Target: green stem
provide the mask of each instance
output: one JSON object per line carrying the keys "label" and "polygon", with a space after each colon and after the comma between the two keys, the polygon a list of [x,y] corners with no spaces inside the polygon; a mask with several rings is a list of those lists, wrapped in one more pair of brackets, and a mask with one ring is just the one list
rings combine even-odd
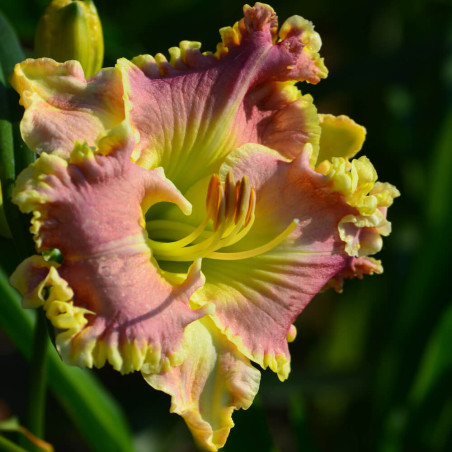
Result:
{"label": "green stem", "polygon": [[[44,437],[45,414],[47,359],[47,354],[49,342],[48,338],[47,323],[44,312],[41,309],[38,313],[35,327],[32,356],[30,363],[30,374],[29,389],[27,426],[31,433],[40,438]],[[35,450],[41,450],[36,447]]]}
{"label": "green stem", "polygon": [[17,445],[11,441],[0,435],[0,451],[5,452],[27,452],[27,450]]}

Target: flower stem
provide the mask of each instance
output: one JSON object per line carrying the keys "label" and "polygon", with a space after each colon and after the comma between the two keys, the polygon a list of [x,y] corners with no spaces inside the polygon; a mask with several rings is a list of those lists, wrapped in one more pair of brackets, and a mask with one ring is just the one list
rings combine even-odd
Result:
{"label": "flower stem", "polygon": [[[30,365],[30,376],[28,398],[27,426],[30,432],[40,438],[44,438],[45,409],[46,395],[46,378],[47,370],[46,366],[47,362],[48,340],[47,322],[45,316],[44,311],[40,310],[37,314],[37,317],[34,334],[34,341]],[[39,451],[40,449],[36,447],[33,449]]]}

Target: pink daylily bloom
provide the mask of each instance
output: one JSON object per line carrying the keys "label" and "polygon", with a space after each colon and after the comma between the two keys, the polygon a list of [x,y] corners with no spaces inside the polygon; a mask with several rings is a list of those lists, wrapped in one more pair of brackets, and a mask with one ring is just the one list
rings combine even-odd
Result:
{"label": "pink daylily bloom", "polygon": [[[142,55],[129,61],[123,59],[86,81],[78,62],[57,63],[51,59],[28,60],[16,66],[12,82],[26,110],[21,126],[24,141],[41,156],[17,180],[14,199],[22,211],[33,214],[32,229],[38,254],[23,261],[10,280],[23,295],[24,307],[43,307],[55,328],[57,349],[67,363],[88,367],[101,367],[107,362],[123,373],[139,370],[150,385],[171,395],[171,410],[183,416],[200,446],[210,451],[223,447],[232,426],[232,410],[249,407],[258,389],[260,373],[251,363],[274,370],[283,381],[291,371],[288,343],[295,338],[294,320],[319,291],[330,286],[341,291],[344,279],[382,272],[381,263],[370,256],[381,249],[381,236],[391,232],[385,213],[398,193],[392,185],[379,183],[375,170],[367,157],[353,158],[364,142],[365,130],[347,117],[318,114],[311,96],[301,94],[295,82],[317,83],[328,74],[319,53],[321,42],[311,23],[295,15],[278,28],[276,15],[269,5],[259,4],[244,7],[244,17],[232,27],[223,28],[216,53],[200,53],[199,43],[185,41],[170,50],[170,61],[162,55]],[[63,261],[52,259],[54,249],[61,251]]]}

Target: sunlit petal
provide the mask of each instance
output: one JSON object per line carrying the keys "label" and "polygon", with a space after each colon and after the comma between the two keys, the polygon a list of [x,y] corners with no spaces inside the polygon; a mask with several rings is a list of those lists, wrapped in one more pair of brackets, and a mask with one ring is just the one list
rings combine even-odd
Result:
{"label": "sunlit petal", "polygon": [[103,366],[106,361],[122,372],[143,369],[158,371],[181,362],[183,356],[178,353],[185,326],[205,314],[206,310],[194,311],[188,305],[190,296],[203,282],[199,260],[192,265],[184,282],[175,286],[165,279],[152,257],[144,227],[143,210],[158,201],[176,202],[184,211],[189,212],[190,205],[159,170],[145,171],[130,161],[134,140],[128,128],[124,127],[102,140],[97,155],[86,145],[76,145],[69,162],[56,156],[44,154],[19,176],[14,196],[15,201],[23,211],[33,213],[32,228],[38,250],[44,252],[57,248],[64,256],[61,264],[35,256],[25,261],[12,276],[11,283],[23,293],[25,305],[43,305],[48,317],[57,330],[56,342],[60,353],[67,362],[83,366]]}
{"label": "sunlit petal", "polygon": [[10,82],[20,95],[20,102],[26,109],[21,125],[22,137],[29,147],[36,152],[56,153],[67,158],[72,151],[76,140],[93,144],[108,131],[118,125],[124,118],[123,88],[120,72],[114,68],[105,69],[89,80],[85,79],[80,63],[76,61],[69,61],[65,63],[59,63],[47,58],[35,60],[28,59],[17,65]]}
{"label": "sunlit petal", "polygon": [[143,374],[147,382],[155,388],[170,394],[172,398],[171,411],[180,415],[185,419],[195,439],[203,449],[214,451],[224,446],[230,430],[234,425],[231,416],[234,410],[249,408],[259,388],[260,372],[251,365],[248,359],[243,356],[219,331],[209,319],[205,318],[195,322],[186,327],[183,346],[186,350],[187,357],[182,365],[160,374]]}

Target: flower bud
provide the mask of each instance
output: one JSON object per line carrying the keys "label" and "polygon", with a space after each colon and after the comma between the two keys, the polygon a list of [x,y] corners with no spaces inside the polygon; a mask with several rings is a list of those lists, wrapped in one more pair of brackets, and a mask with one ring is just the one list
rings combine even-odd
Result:
{"label": "flower bud", "polygon": [[78,60],[81,64],[88,79],[102,67],[104,47],[101,23],[95,6],[92,0],[52,0],[45,11],[38,24],[35,39],[35,53],[37,57],[49,57],[59,62],[70,60]]}

